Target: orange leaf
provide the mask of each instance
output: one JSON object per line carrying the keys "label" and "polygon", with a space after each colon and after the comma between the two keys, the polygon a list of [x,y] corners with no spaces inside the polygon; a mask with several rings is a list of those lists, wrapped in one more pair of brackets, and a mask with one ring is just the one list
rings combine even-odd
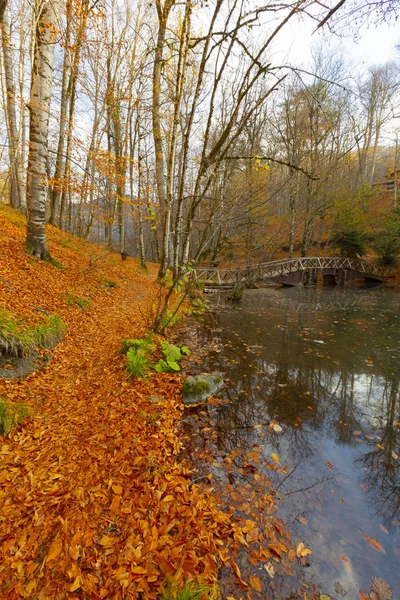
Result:
{"label": "orange leaf", "polygon": [[344,555],[341,555],[340,557],[341,559],[345,564],[349,570],[352,570],[352,564],[350,560]]}
{"label": "orange leaf", "polygon": [[386,554],[386,553],[381,543],[373,538],[366,536],[364,536],[364,539],[377,550]]}
{"label": "orange leaf", "polygon": [[122,495],[123,489],[121,485],[114,484],[113,486],[112,484],[112,489],[116,495]]}
{"label": "orange leaf", "polygon": [[369,600],[369,596],[366,594],[361,590],[359,590],[359,599],[362,600]]}
{"label": "orange leaf", "polygon": [[145,574],[147,573],[147,569],[139,566],[134,566],[130,568],[130,572],[134,574],[139,575]]}
{"label": "orange leaf", "polygon": [[62,549],[62,541],[57,537],[52,543],[49,549],[49,551],[46,560],[47,563],[55,559],[60,553]]}
{"label": "orange leaf", "polygon": [[257,576],[250,575],[250,583],[254,590],[258,591],[256,592],[261,592],[262,590],[262,584],[260,578]]}

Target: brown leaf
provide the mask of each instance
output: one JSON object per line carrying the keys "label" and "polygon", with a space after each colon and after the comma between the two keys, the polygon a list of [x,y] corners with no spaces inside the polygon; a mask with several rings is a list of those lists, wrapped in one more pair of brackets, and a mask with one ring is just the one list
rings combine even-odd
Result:
{"label": "brown leaf", "polygon": [[389,600],[392,596],[391,588],[385,580],[379,577],[374,577],[371,583],[371,587],[379,596],[381,600]]}

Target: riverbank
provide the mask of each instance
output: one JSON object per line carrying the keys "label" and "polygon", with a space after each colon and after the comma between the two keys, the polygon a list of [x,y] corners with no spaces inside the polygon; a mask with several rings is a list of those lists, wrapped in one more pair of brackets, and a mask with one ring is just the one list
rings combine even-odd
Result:
{"label": "riverbank", "polygon": [[[179,375],[152,373],[147,380],[128,380],[123,358],[119,353],[120,339],[138,337],[145,332],[158,289],[155,283],[156,267],[150,265],[148,273],[143,272],[132,258],[123,263],[118,255],[82,241],[52,227],[48,228],[50,253],[57,262],[50,264],[35,260],[24,253],[24,218],[6,207],[0,210],[1,253],[0,260],[0,306],[33,326],[41,322],[46,314],[57,314],[66,326],[65,338],[51,351],[43,351],[49,359],[45,367],[20,380],[0,379],[0,397],[27,404],[32,412],[10,437],[0,437],[0,510],[2,559],[0,563],[0,598],[42,598],[157,598],[171,580],[178,589],[189,579],[213,585],[219,564],[231,562],[228,541],[242,535],[240,526],[219,509],[217,500],[210,490],[200,492],[196,485],[189,486],[192,474],[176,459],[182,445],[177,429],[183,408],[180,397],[181,379]],[[152,395],[160,399],[152,403]]]}

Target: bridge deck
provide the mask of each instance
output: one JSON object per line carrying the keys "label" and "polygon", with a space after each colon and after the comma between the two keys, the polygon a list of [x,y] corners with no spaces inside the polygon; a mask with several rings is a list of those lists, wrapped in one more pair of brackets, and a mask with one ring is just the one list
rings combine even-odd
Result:
{"label": "bridge deck", "polygon": [[[390,269],[370,264],[364,260],[342,257],[305,257],[280,260],[262,263],[256,267],[247,268],[227,269],[221,270],[217,268],[198,268],[194,270],[195,279],[209,286],[221,286],[242,287],[257,281],[270,280],[291,285],[299,285],[305,283],[304,273],[309,277],[320,273],[340,278],[340,283],[362,277],[384,281],[391,273]],[[293,274],[301,274],[296,276]]]}

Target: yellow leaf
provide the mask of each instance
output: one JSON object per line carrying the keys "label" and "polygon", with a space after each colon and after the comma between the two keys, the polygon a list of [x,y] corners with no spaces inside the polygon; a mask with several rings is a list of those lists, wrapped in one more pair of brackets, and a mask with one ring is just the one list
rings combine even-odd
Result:
{"label": "yellow leaf", "polygon": [[168,502],[172,502],[174,501],[174,497],[172,495],[168,495],[161,501],[168,503]]}
{"label": "yellow leaf", "polygon": [[122,486],[115,484],[113,486],[112,484],[112,489],[116,495],[122,495],[123,491],[123,490]]}
{"label": "yellow leaf", "polygon": [[264,567],[268,573],[272,580],[273,577],[274,579],[275,572],[274,568],[271,562],[268,562]]}
{"label": "yellow leaf", "polygon": [[257,576],[250,575],[250,583],[254,590],[258,591],[256,592],[261,592],[262,590],[262,584],[260,578]]}
{"label": "yellow leaf", "polygon": [[105,547],[110,547],[114,545],[116,541],[116,539],[108,536],[103,536],[100,541],[100,545],[104,546]]}
{"label": "yellow leaf", "polygon": [[37,582],[36,579],[34,579],[30,581],[29,582],[25,587],[25,591],[29,594],[31,594],[36,587],[37,586]]}
{"label": "yellow leaf", "polygon": [[271,454],[272,459],[276,461],[276,462],[280,462],[278,461],[280,460],[278,455],[276,454]]}
{"label": "yellow leaf", "polygon": [[72,592],[76,591],[80,586],[81,588],[81,576],[79,575],[77,575],[74,581],[70,587],[69,591]]}
{"label": "yellow leaf", "polygon": [[147,573],[147,569],[139,566],[132,566],[130,569],[131,573],[140,575],[143,574]]}
{"label": "yellow leaf", "polygon": [[296,549],[296,553],[299,558],[302,557],[313,554],[312,553],[312,551],[310,549],[306,548],[303,542],[299,542],[299,543]]}
{"label": "yellow leaf", "polygon": [[46,560],[47,563],[55,559],[60,553],[62,549],[62,541],[57,537],[52,543],[49,549],[49,551]]}

